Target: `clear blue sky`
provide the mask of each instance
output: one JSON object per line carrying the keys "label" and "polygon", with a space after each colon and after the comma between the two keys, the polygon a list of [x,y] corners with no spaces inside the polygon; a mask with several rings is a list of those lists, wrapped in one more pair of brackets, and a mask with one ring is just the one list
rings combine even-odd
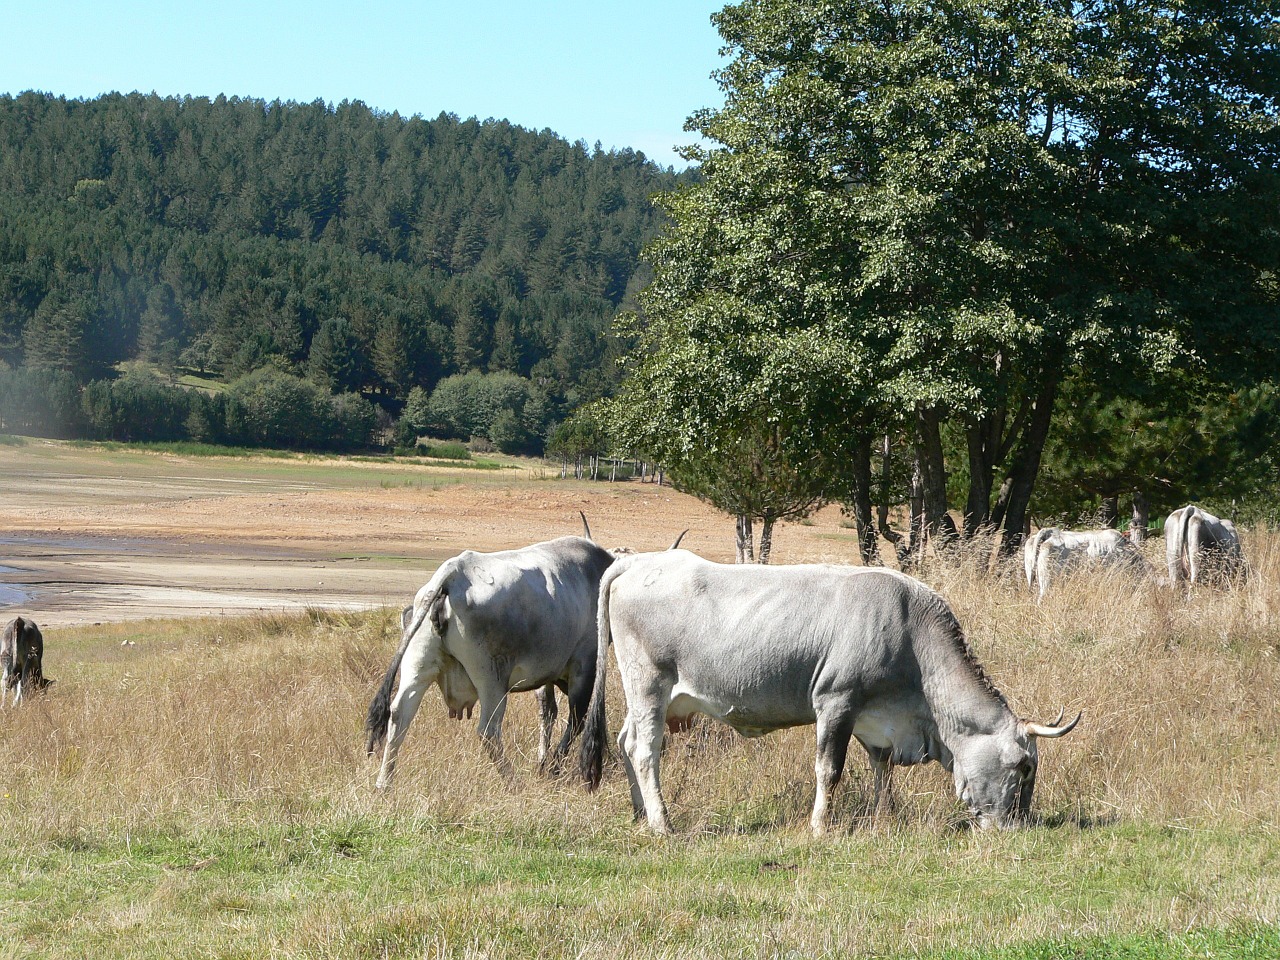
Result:
{"label": "clear blue sky", "polygon": [[709,19],[724,0],[654,0],[626,3],[604,0],[369,0],[365,2],[322,0],[167,2],[160,0],[49,0],[8,4],[0,21],[0,94],[35,90],[87,99],[109,91],[313,101],[360,100],[380,110],[433,117],[443,111],[464,117],[501,118],[537,131],[547,127],[571,141],[639,149],[659,163],[683,166],[671,147],[692,141],[682,124],[694,109],[723,103],[710,74],[720,65],[720,40]]}

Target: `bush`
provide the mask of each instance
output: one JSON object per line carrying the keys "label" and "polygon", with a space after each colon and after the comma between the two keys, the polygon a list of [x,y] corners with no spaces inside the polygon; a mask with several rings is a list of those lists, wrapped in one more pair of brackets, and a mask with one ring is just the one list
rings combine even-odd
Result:
{"label": "bush", "polygon": [[152,374],[142,371],[133,371],[118,380],[100,380],[89,383],[82,393],[82,404],[90,436],[94,438],[127,441],[173,441],[186,439],[188,435],[187,422],[191,414],[193,394],[189,390],[164,384]]}
{"label": "bush", "polygon": [[421,395],[411,394],[403,417],[421,428],[430,428],[455,437],[485,438],[506,453],[531,452],[538,446],[540,435],[544,427],[546,403],[542,393],[526,378],[507,372],[485,374],[474,372],[448,377],[440,382],[423,407]]}
{"label": "bush", "polygon": [[227,391],[227,429],[233,440],[250,446],[321,447],[332,437],[334,417],[328,392],[310,382],[270,367],[263,367],[236,380]]}
{"label": "bush", "polygon": [[465,444],[455,441],[437,441],[429,443],[418,443],[414,449],[415,455],[436,459],[461,460],[468,460],[472,458],[471,453]]}

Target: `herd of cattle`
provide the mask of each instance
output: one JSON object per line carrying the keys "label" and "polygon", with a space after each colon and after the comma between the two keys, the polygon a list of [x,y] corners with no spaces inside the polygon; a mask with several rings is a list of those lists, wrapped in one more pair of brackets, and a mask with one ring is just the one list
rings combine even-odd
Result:
{"label": "herd of cattle", "polygon": [[[810,823],[815,835],[825,832],[831,795],[841,778],[851,739],[865,748],[874,773],[874,807],[887,805],[892,767],[937,761],[952,775],[957,796],[980,826],[1010,826],[1028,817],[1038,764],[1037,740],[1066,736],[1081,719],[1043,724],[1017,717],[978,664],[947,601],[918,580],[885,568],[826,565],[765,566],[716,564],[678,548],[680,538],[665,552],[643,554],[602,548],[593,541],[584,517],[584,534],[494,553],[465,552],[443,563],[402,614],[402,639],[367,713],[368,753],[385,744],[376,787],[389,788],[403,740],[429,686],[438,684],[451,717],[469,717],[479,705],[479,736],[494,762],[507,771],[500,733],[509,693],[536,690],[541,708],[540,762],[558,770],[581,732],[580,771],[590,790],[601,781],[606,734],[606,661],[612,643],[628,710],[617,739],[635,813],[661,834],[672,830],[658,775],[665,732],[683,729],[697,713],[711,716],[749,738],[792,726],[816,724],[816,795]],[[1211,569],[1221,576],[1243,573],[1243,556],[1234,526],[1192,505],[1170,514],[1165,529],[1170,586],[1200,582]],[[1065,569],[1090,561],[1146,568],[1138,549],[1115,530],[1084,534],[1047,528],[1025,544],[1025,570],[1029,587],[1038,580],[1040,597]],[[43,637],[35,622],[18,616],[0,638],[0,707],[16,687],[16,700],[51,683],[42,674]],[[558,688],[568,699],[567,727],[556,749],[551,749]]]}
{"label": "herd of cattle", "polygon": [[[1165,532],[1168,578],[1155,577],[1158,583],[1173,587],[1198,583],[1207,578],[1232,579],[1244,573],[1245,565],[1239,537],[1233,522],[1219,518],[1192,504],[1176,510],[1166,519]],[[1123,534],[1115,530],[1076,532],[1044,528],[1028,539],[1024,547],[1025,576],[1029,587],[1038,589],[1040,599],[1044,598],[1051,582],[1068,569],[1087,562],[1125,567],[1151,577],[1147,562],[1137,547]]]}

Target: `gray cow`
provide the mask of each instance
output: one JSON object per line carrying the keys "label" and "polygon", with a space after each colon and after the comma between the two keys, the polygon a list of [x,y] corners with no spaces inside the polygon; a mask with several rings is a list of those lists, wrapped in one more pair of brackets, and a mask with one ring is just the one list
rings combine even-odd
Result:
{"label": "gray cow", "polygon": [[1204,580],[1206,568],[1223,577],[1232,577],[1244,571],[1244,559],[1239,536],[1232,521],[1219,518],[1197,506],[1189,505],[1171,512],[1165,523],[1166,556],[1171,586],[1176,588],[1183,583],[1194,584]]}
{"label": "gray cow", "polygon": [[[416,596],[402,640],[367,714],[368,753],[386,741],[377,787],[385,790],[392,782],[398,750],[428,686],[438,682],[451,716],[460,716],[480,703],[479,734],[494,761],[505,768],[500,735],[509,692],[540,690],[544,722],[543,744],[549,741],[546,701],[555,695],[543,689],[551,684],[567,693],[568,725],[551,761],[559,762],[580,730],[596,673],[596,605],[600,579],[616,555],[583,537],[566,537],[518,549],[491,553],[467,551],[443,563]],[[401,679],[393,701],[391,694],[398,670]]]}
{"label": "gray cow", "polygon": [[9,690],[16,688],[15,706],[21,702],[25,692],[42,690],[54,682],[44,678],[42,670],[43,636],[35,621],[19,616],[8,624],[0,637],[0,709],[5,705]]}
{"label": "gray cow", "polygon": [[581,770],[590,788],[599,784],[606,724],[604,656],[612,639],[629,710],[618,738],[630,784],[635,815],[645,812],[651,829],[664,834],[671,829],[658,778],[664,726],[676,727],[694,713],[706,713],[750,737],[797,725],[817,724],[817,792],[810,822],[815,835],[826,831],[829,797],[841,778],[851,737],[864,746],[874,768],[877,809],[887,792],[891,767],[938,760],[953,776],[957,793],[982,826],[1009,825],[1029,810],[1038,762],[1036,738],[1067,735],[1080,718],[1060,727],[1019,720],[976,662],[947,603],[929,588],[905,575],[875,567],[720,565],[683,551],[621,558],[602,578],[599,607],[598,669],[582,745]]}

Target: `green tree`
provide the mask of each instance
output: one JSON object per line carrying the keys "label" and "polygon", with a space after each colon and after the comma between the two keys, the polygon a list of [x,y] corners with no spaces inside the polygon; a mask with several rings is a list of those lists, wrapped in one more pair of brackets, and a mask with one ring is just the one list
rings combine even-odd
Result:
{"label": "green tree", "polygon": [[477,435],[498,443],[500,438],[494,436],[494,424],[500,424],[499,433],[503,443],[518,449],[527,441],[527,435],[522,426],[525,406],[531,395],[531,385],[527,379],[508,373],[482,374],[476,370],[466,374],[457,374],[443,379],[431,394],[426,409],[426,426],[450,435],[466,439]]}
{"label": "green tree", "polygon": [[[831,412],[814,395],[833,396],[847,436],[862,444],[895,420],[912,434],[925,523],[936,538],[951,535],[943,427],[952,420],[964,430],[969,485],[963,532],[998,527],[1006,552],[1018,544],[1062,383],[1075,370],[1090,375],[1137,364],[1171,373],[1191,365],[1257,379],[1277,357],[1276,271],[1280,257],[1274,214],[1280,195],[1280,56],[1271,9],[1246,0],[1210,5],[1111,0],[1092,3],[971,0],[825,3],[809,0],[743,0],[715,16],[732,58],[720,75],[727,106],[695,114],[689,125],[712,144],[688,154],[702,163],[702,182],[665,201],[675,224],[653,250],[654,282],[645,295],[633,406],[642,402],[660,418],[650,441],[676,453],[727,448],[721,439],[744,436],[751,417],[778,428],[779,447],[795,462],[842,449]],[[811,336],[845,357],[854,376],[790,344]],[[767,376],[790,355],[801,382],[790,385]],[[779,409],[782,396],[803,413]]]}
{"label": "green tree", "polygon": [[[312,339],[308,354],[307,375],[314,382],[331,391],[341,392],[355,390],[368,380],[367,355],[358,340],[349,320],[344,317],[333,317],[322,322]],[[400,366],[392,364],[398,376]]]}
{"label": "green tree", "polygon": [[[88,292],[77,293],[59,290],[44,299],[25,328],[23,342],[25,363],[33,367],[62,370],[83,381],[103,372],[109,361],[110,355],[100,336],[101,330],[94,300]],[[84,291],[84,284],[79,282],[75,286]]]}
{"label": "green tree", "polygon": [[248,445],[284,447],[301,446],[323,447],[332,435],[333,419],[329,394],[307,380],[290,375],[272,367],[263,367],[236,380],[227,391],[227,418],[229,433]]}
{"label": "green tree", "polygon": [[181,351],[184,319],[173,290],[166,282],[152,288],[147,297],[145,310],[140,318],[138,336],[138,357],[158,364],[163,370],[172,371],[176,369]]}

